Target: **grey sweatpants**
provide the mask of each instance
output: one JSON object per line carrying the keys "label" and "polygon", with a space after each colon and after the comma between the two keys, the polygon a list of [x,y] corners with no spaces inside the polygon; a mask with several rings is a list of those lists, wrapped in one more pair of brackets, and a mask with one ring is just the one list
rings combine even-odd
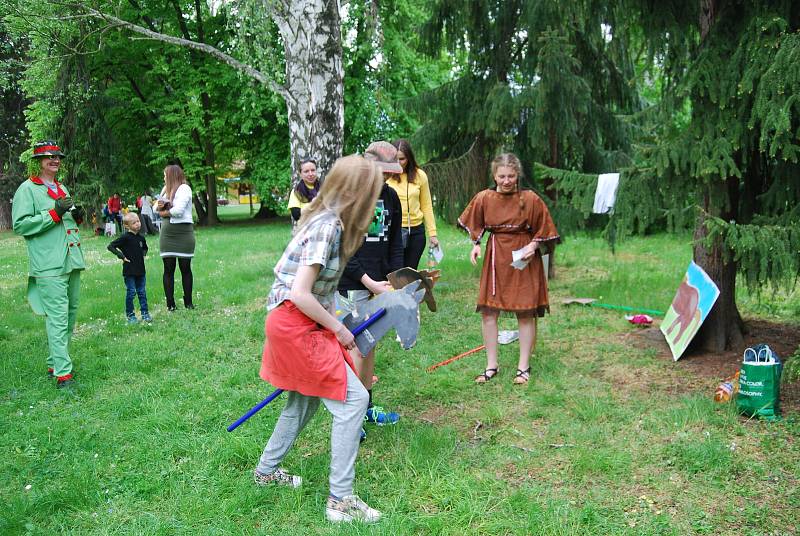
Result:
{"label": "grey sweatpants", "polygon": [[347,388],[345,401],[306,396],[293,391],[288,391],[287,401],[260,459],[257,469],[262,475],[274,472],[302,430],[318,409],[320,400],[324,403],[333,418],[331,434],[331,460],[329,481],[330,493],[338,497],[342,497],[353,494],[353,483],[355,472],[355,463],[360,441],[360,433],[368,403],[368,393],[358,378],[349,366],[345,366],[347,373]]}

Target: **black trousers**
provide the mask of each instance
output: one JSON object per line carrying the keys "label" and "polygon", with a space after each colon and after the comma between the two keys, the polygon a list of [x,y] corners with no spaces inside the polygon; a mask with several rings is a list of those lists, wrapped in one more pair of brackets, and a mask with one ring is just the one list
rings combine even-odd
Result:
{"label": "black trousers", "polygon": [[168,308],[175,308],[174,289],[174,279],[176,267],[176,261],[180,268],[183,293],[183,301],[185,306],[188,307],[192,305],[192,298],[193,276],[191,269],[191,257],[162,257],[164,267],[163,284],[165,294]]}
{"label": "black trousers", "polygon": [[426,245],[425,227],[424,224],[420,224],[411,228],[409,237],[404,250],[404,266],[417,269]]}
{"label": "black trousers", "polygon": [[158,234],[158,230],[156,229],[155,225],[149,215],[139,213],[139,217],[141,224],[142,229],[149,235],[154,234]]}

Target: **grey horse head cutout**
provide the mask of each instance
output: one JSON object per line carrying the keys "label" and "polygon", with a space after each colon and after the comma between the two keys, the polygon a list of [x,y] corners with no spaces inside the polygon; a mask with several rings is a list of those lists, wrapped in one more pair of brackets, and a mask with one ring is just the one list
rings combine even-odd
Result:
{"label": "grey horse head cutout", "polygon": [[431,312],[437,312],[437,305],[433,293],[433,289],[441,274],[440,270],[424,270],[418,271],[409,267],[404,267],[388,274],[387,279],[394,288],[403,288],[412,281],[421,280],[423,289],[426,291],[423,300],[426,304]]}
{"label": "grey horse head cutout", "polygon": [[400,338],[403,349],[409,349],[415,344],[419,330],[419,323],[418,308],[425,295],[425,289],[419,289],[421,282],[417,280],[410,283],[401,289],[380,294],[368,301],[359,304],[358,309],[349,313],[343,317],[342,321],[348,329],[352,330],[359,326],[365,320],[381,308],[385,309],[386,313],[369,327],[356,337],[356,344],[361,354],[365,355],[375,347],[380,339],[393,328]]}

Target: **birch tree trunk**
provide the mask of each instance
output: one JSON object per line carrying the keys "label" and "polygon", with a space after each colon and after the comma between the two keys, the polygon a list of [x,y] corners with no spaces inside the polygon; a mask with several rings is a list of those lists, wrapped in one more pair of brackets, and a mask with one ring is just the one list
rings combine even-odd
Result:
{"label": "birch tree trunk", "polygon": [[[299,181],[299,162],[307,158],[316,159],[321,181],[336,159],[340,157],[343,149],[344,124],[343,76],[341,30],[338,0],[282,0],[277,7],[273,5],[273,20],[277,25],[283,41],[286,70],[286,92],[284,96],[287,106],[293,185]],[[265,7],[269,7],[270,1],[266,0]]]}

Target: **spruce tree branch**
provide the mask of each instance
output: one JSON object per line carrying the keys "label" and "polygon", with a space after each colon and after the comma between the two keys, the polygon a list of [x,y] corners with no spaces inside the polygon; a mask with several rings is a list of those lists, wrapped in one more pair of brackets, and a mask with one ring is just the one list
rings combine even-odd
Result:
{"label": "spruce tree branch", "polygon": [[290,97],[286,88],[278,84],[263,73],[210,45],[153,31],[143,27],[84,5],[78,4],[79,7],[95,18],[106,21],[113,27],[127,29],[145,36],[150,39],[160,41],[201,51],[217,58],[266,86],[271,90],[285,99]]}
{"label": "spruce tree branch", "polygon": [[529,40],[526,35],[518,44],[515,48],[513,55],[513,63],[517,65],[521,64],[524,56],[526,54],[527,48],[529,44]]}

